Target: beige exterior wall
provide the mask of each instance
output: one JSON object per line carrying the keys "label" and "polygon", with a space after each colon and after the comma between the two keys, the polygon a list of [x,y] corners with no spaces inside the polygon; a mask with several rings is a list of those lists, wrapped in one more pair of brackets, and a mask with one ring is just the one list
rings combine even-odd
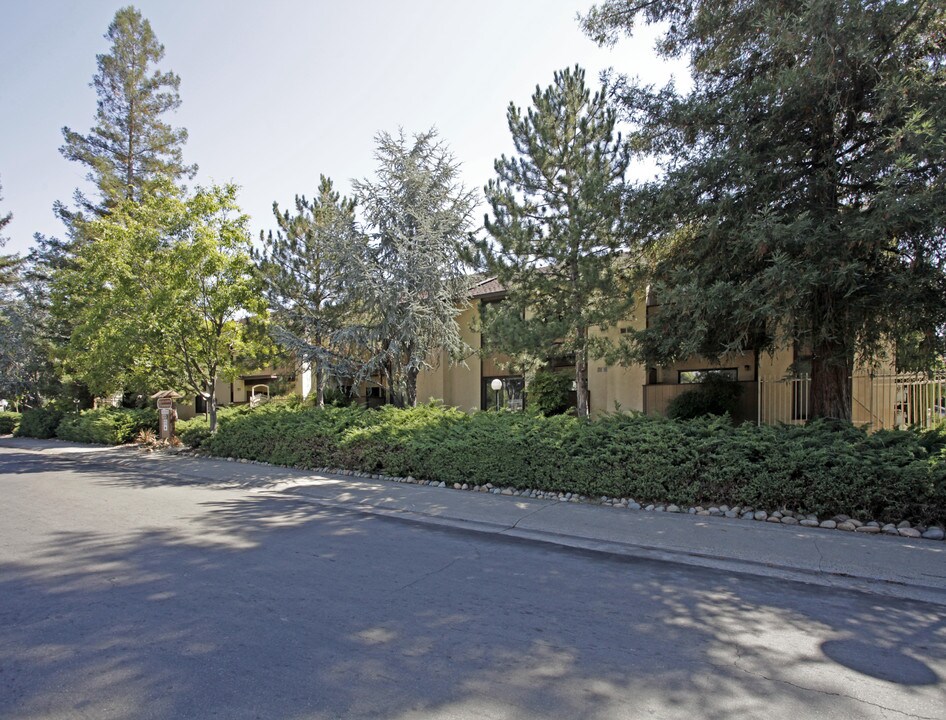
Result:
{"label": "beige exterior wall", "polygon": [[[643,387],[646,382],[646,367],[640,364],[622,365],[606,365],[602,360],[592,360],[589,364],[589,383],[590,405],[592,416],[599,416],[616,410],[641,412],[644,408]],[[591,335],[607,337],[617,345],[621,339],[621,330],[625,328],[642,329],[646,326],[646,314],[643,300],[636,305],[627,321],[621,322],[605,331],[593,330]]]}

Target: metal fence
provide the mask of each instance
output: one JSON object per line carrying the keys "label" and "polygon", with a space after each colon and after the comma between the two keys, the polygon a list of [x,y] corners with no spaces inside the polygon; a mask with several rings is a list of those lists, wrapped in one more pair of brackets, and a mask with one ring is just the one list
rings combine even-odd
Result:
{"label": "metal fence", "polygon": [[[926,428],[946,419],[946,372],[931,374],[882,374],[866,373],[856,374],[851,377],[852,421],[873,430],[918,427]],[[807,374],[795,378],[759,379],[757,417],[758,424],[800,424],[809,420],[811,410],[810,401],[811,379]]]}

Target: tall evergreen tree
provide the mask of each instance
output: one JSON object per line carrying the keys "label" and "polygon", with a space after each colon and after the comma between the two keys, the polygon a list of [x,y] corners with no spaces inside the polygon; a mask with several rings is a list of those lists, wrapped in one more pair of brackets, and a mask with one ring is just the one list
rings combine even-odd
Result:
{"label": "tall evergreen tree", "polygon": [[165,121],[166,114],[178,108],[180,78],[172,72],[162,72],[155,67],[164,58],[164,47],[157,39],[148,20],[133,6],[118,10],[104,37],[112,43],[109,52],[97,56],[98,70],[91,85],[98,96],[95,126],[85,136],[67,127],[63,127],[64,145],[59,149],[66,159],[84,164],[89,170],[88,179],[96,186],[99,196],[97,201],[90,200],[77,191],[80,210],[100,215],[122,199],[138,200],[156,188],[163,178],[176,182],[194,175],[196,167],[183,164],[182,147],[187,138],[187,130],[174,128]]}
{"label": "tall evergreen tree", "polygon": [[395,136],[381,132],[376,139],[377,172],[373,180],[355,181],[356,200],[363,213],[368,244],[361,260],[352,267],[354,287],[360,299],[361,322],[339,337],[363,349],[356,380],[382,376],[387,386],[389,402],[414,406],[417,401],[417,377],[422,369],[430,367],[432,354],[443,349],[449,357],[459,358],[469,351],[461,337],[457,317],[462,311],[468,281],[460,254],[468,238],[475,204],[473,193],[464,188],[459,178],[459,165],[433,129],[409,138],[402,132]]}
{"label": "tall evergreen tree", "polygon": [[[16,277],[16,269],[20,263],[19,258],[14,255],[6,255],[0,254],[0,288],[12,284]],[[0,215],[0,248],[4,247],[9,239],[2,234],[5,228],[12,220],[12,212],[9,212],[5,215]],[[2,185],[0,185],[0,200],[3,200],[2,191]]]}
{"label": "tall evergreen tree", "polygon": [[[32,301],[38,311],[50,308],[50,297],[57,296],[56,313],[38,312],[37,317],[46,317],[49,323],[44,333],[61,357],[63,373],[83,372],[72,366],[73,357],[64,343],[75,333],[74,320],[82,316],[86,307],[95,305],[100,288],[91,283],[76,283],[75,274],[80,268],[76,263],[85,245],[93,239],[88,225],[111,213],[124,202],[146,202],[157,193],[166,193],[196,172],[196,167],[183,164],[182,151],[188,132],[171,127],[165,117],[180,106],[178,75],[156,69],[164,56],[164,47],[158,41],[148,21],[132,5],[118,10],[104,37],[110,42],[109,52],[97,56],[98,69],[91,84],[97,95],[96,121],[87,136],[63,127],[64,144],[59,150],[66,159],[80,163],[89,169],[87,177],[95,186],[95,196],[89,197],[76,189],[74,209],[59,201],[53,209],[66,225],[67,238],[39,237],[28,261]],[[135,368],[128,367],[113,377],[132,375]],[[96,275],[86,267],[90,279]]]}
{"label": "tall evergreen tree", "polygon": [[544,90],[537,88],[526,115],[512,103],[506,115],[518,157],[503,156],[494,163],[498,178],[490,181],[485,190],[494,218],[484,221],[491,238],[477,243],[486,266],[508,289],[508,297],[495,314],[485,316],[484,335],[495,349],[542,360],[561,354],[574,356],[578,416],[589,416],[588,371],[589,358],[612,353],[616,348],[602,336],[593,337],[592,328],[607,327],[629,316],[634,300],[630,279],[631,264],[620,225],[624,174],[628,165],[628,152],[615,130],[616,114],[601,91],[592,96],[585,84],[585,71],[578,67],[555,73],[553,84]]}
{"label": "tall evergreen tree", "polygon": [[296,359],[310,366],[313,373],[317,406],[323,406],[327,378],[346,366],[344,350],[335,346],[334,338],[353,318],[353,310],[358,305],[351,284],[351,264],[363,255],[360,248],[362,241],[355,228],[355,201],[340,196],[329,178],[322,175],[317,196],[311,201],[299,196],[295,197],[295,214],[280,210],[277,203],[272,206],[279,229],[260,238],[262,249],[254,255],[264,281],[265,292],[275,321],[275,339],[296,355]]}
{"label": "tall evergreen tree", "polygon": [[946,319],[946,236],[946,5],[925,0],[668,0],[664,2],[606,0],[584,18],[585,29],[600,42],[612,42],[641,23],[658,23],[666,29],[657,49],[667,58],[689,57],[693,88],[682,93],[672,85],[657,91],[624,79],[616,94],[629,119],[637,123],[640,148],[663,161],[664,176],[637,189],[633,216],[654,255],[654,290],[662,306],[650,326],[639,338],[644,355],[658,363],[697,353],[716,358],[725,353],[796,346],[810,354],[812,415],[851,418],[850,376],[857,361],[874,362],[893,345],[899,365],[925,364],[944,349],[942,332]]}

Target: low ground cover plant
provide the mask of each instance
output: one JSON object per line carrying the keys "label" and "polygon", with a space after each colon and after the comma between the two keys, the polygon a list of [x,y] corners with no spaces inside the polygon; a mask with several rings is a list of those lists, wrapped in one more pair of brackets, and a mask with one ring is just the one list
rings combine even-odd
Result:
{"label": "low ground cover plant", "polygon": [[16,412],[4,411],[0,413],[0,435],[4,435],[14,433],[19,425],[21,414]]}
{"label": "low ground cover plant", "polygon": [[545,417],[531,413],[495,412],[465,413],[433,404],[410,409],[341,407],[314,408],[303,403],[277,401],[250,411],[246,410],[222,416],[217,434],[200,438],[203,447],[213,455],[251,459],[304,468],[333,467],[441,481],[508,486],[694,505],[718,503],[765,508],[784,508],[823,516],[843,513],[866,520],[940,522],[946,521],[946,429],[869,433],[849,425],[815,422],[802,426],[757,427],[750,424],[734,426],[727,417],[706,417],[684,421],[630,414],[614,414],[590,423],[568,416]]}

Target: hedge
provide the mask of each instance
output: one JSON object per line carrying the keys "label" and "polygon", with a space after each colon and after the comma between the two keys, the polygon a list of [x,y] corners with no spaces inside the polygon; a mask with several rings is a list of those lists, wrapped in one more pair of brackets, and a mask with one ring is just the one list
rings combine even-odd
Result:
{"label": "hedge", "polygon": [[82,411],[78,414],[68,414],[63,417],[56,430],[56,435],[61,439],[70,441],[113,445],[132,442],[141,430],[157,431],[157,412],[153,409],[125,409],[109,407]]}
{"label": "hedge", "polygon": [[946,522],[946,430],[865,432],[855,427],[816,422],[803,426],[758,427],[747,424],[734,427],[727,417],[682,421],[617,413],[589,423],[570,416],[543,417],[534,413],[482,412],[469,415],[433,404],[411,409],[316,408],[276,402],[222,417],[217,434],[202,439],[203,447],[216,456],[243,458],[302,468],[333,467],[441,481],[575,492],[590,496],[632,497],[641,502],[670,502],[687,505],[723,503],[769,509],[783,508],[825,516],[844,513],[864,520]]}
{"label": "hedge", "polygon": [[63,416],[60,410],[50,407],[28,409],[22,413],[19,426],[16,431],[16,436],[46,439],[56,437],[56,430]]}
{"label": "hedge", "polygon": [[21,414],[16,412],[0,411],[0,435],[10,434],[15,432],[20,422]]}

